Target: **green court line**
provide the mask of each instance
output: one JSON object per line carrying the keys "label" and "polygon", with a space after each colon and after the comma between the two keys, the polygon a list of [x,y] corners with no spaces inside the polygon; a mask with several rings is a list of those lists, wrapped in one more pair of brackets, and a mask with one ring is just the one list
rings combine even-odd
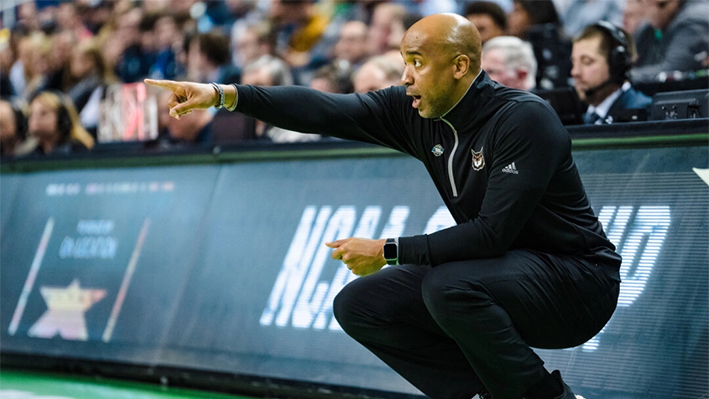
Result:
{"label": "green court line", "polygon": [[2,391],[16,391],[29,392],[28,399],[40,399],[45,396],[55,397],[59,396],[74,399],[207,399],[251,399],[247,397],[168,387],[144,383],[62,374],[56,374],[10,370],[2,369],[0,373],[0,399],[4,396]]}

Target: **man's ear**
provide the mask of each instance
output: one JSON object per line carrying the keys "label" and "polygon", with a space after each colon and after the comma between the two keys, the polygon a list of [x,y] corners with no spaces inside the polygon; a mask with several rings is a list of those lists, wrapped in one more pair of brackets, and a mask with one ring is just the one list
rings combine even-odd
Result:
{"label": "man's ear", "polygon": [[516,78],[520,81],[523,82],[525,82],[529,73],[529,72],[527,69],[523,68],[517,68],[515,71]]}
{"label": "man's ear", "polygon": [[467,55],[461,54],[454,59],[454,79],[461,79],[469,72],[470,68],[470,59]]}

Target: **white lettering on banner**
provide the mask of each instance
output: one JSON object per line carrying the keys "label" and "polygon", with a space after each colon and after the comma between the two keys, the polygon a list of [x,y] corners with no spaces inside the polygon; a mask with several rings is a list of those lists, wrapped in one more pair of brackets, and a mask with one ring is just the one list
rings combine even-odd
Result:
{"label": "white lettering on banner", "polygon": [[306,274],[310,266],[310,262],[312,258],[323,231],[332,211],[331,207],[324,206],[314,219],[318,209],[314,206],[307,206],[304,212],[273,288],[267,306],[260,319],[260,324],[268,326],[273,323],[276,313],[280,310],[276,324],[281,327],[286,326]]}
{"label": "white lettering on banner", "polygon": [[454,226],[456,224],[450,212],[446,206],[440,206],[434,214],[429,220],[424,231],[424,234],[430,234],[440,230]]}
{"label": "white lettering on banner", "polygon": [[93,259],[97,258],[106,259],[113,259],[116,254],[118,246],[118,240],[114,237],[107,235],[113,232],[115,224],[112,220],[80,220],[77,225],[77,233],[82,236],[75,238],[67,236],[63,239],[59,249],[59,256],[63,259],[69,258],[80,259]]}
{"label": "white lettering on banner", "polygon": [[[353,206],[341,206],[333,214],[332,207],[326,206],[319,209],[315,206],[307,206],[304,211],[266,306],[260,318],[260,324],[264,326],[276,325],[280,327],[290,326],[301,329],[323,330],[327,327],[331,331],[342,330],[332,315],[332,302],[339,291],[348,283],[356,278],[341,262],[328,262],[332,250],[323,243],[349,237],[374,238],[383,210],[378,206],[369,206],[364,209],[355,228],[357,209]],[[624,260],[620,271],[622,280],[618,307],[629,307],[642,293],[658,257],[671,223],[671,214],[669,206],[604,206],[598,214],[610,241],[614,243]],[[409,206],[396,206],[392,210],[379,238],[402,236],[410,211]],[[440,206],[428,220],[423,234],[429,234],[456,224],[446,206]],[[583,351],[595,351],[598,347],[603,330],[583,346]],[[321,277],[329,264],[338,266],[331,281],[324,281]]]}
{"label": "white lettering on banner", "polygon": [[84,234],[105,235],[109,234],[113,231],[114,227],[114,222],[111,220],[79,220],[77,227],[77,232],[80,234]]}
{"label": "white lettering on banner", "polygon": [[[658,257],[668,231],[671,221],[670,206],[642,206],[638,209],[630,206],[607,206],[602,208],[598,218],[604,227],[608,237],[616,246],[623,259],[620,271],[621,284],[618,302],[618,307],[626,307],[631,305],[640,295],[643,291]],[[600,335],[604,332],[605,327],[596,336],[583,345],[583,351],[594,351],[599,347]],[[627,225],[631,222],[631,228],[628,233]]]}
{"label": "white lettering on banner", "polygon": [[81,185],[77,183],[71,183],[67,184],[50,184],[46,186],[45,192],[47,196],[52,197],[56,196],[73,195],[78,195],[81,190]]}
{"label": "white lettering on banner", "polygon": [[354,228],[356,213],[356,209],[351,206],[342,206],[331,217],[324,234],[318,246],[318,250],[309,268],[309,272],[301,288],[299,297],[293,312],[292,325],[297,328],[309,328],[316,316],[319,312],[330,284],[319,280],[321,273],[327,259],[332,250],[328,247],[324,245],[324,243],[346,238],[351,236]]}
{"label": "white lettering on banner", "polygon": [[66,236],[61,243],[59,253],[60,258],[90,259],[93,258],[110,259],[114,258],[117,250],[118,244],[117,240],[113,237],[100,236],[96,237],[89,236],[81,237],[74,239],[72,237]]}
{"label": "white lettering on banner", "polygon": [[[332,250],[323,243],[349,237],[373,238],[375,234],[382,212],[381,207],[373,206],[365,208],[355,230],[356,210],[355,206],[342,206],[333,213],[331,207],[323,207],[318,214],[316,206],[307,206],[304,212],[266,306],[259,321],[261,325],[268,326],[274,323],[281,327],[289,325],[298,328],[310,328],[321,330],[327,326],[330,330],[341,330],[332,314],[332,301],[341,288],[356,277],[340,262],[330,262],[338,267],[331,282],[322,281],[321,277]],[[398,206],[393,209],[387,222],[382,231],[382,236],[400,236],[403,232],[409,213],[409,208],[405,206]]]}

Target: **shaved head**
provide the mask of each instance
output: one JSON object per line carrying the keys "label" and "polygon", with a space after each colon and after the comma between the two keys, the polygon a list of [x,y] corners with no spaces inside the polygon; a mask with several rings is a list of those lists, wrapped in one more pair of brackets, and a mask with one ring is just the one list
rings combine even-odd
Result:
{"label": "shaved head", "polygon": [[401,42],[401,53],[406,66],[401,81],[407,88],[407,95],[413,97],[412,106],[417,109],[421,116],[427,118],[436,118],[446,114],[463,96],[480,72],[481,58],[481,42],[479,32],[469,20],[457,14],[434,14],[421,19],[409,28]]}
{"label": "shaved head", "polygon": [[457,14],[447,13],[429,15],[415,23],[407,32],[404,39],[409,35],[425,36],[425,40],[437,48],[442,50],[452,59],[459,55],[466,55],[471,61],[471,70],[476,76],[479,71],[481,59],[481,41],[479,33],[475,26],[467,19]]}

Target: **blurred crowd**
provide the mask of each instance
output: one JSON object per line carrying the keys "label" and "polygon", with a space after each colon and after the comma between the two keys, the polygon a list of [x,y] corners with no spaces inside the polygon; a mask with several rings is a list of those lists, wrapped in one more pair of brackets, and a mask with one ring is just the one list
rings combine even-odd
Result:
{"label": "blurred crowd", "polygon": [[[275,86],[297,84],[332,93],[366,92],[400,84],[403,67],[398,45],[406,30],[422,16],[446,11],[463,15],[477,26],[483,42],[483,69],[499,83],[524,90],[539,91],[572,87],[594,113],[612,93],[626,93],[631,82],[653,82],[705,72],[709,63],[709,3],[704,0],[508,0],[472,1],[454,0],[366,1],[324,0],[73,0],[3,0],[0,10],[0,148],[2,156],[87,151],[97,143],[102,103],[109,87],[134,83],[147,78]],[[167,116],[164,98],[158,100],[159,139],[171,145],[211,142],[217,111],[194,112],[177,123]],[[230,121],[231,132],[218,131],[221,137],[233,133],[235,139],[280,142],[321,140],[319,136],[287,131],[245,118]],[[595,34],[587,29],[602,20],[612,25],[600,32],[611,37],[591,48],[591,57],[583,54]],[[600,54],[606,70],[595,71],[591,66],[595,52]]]}

